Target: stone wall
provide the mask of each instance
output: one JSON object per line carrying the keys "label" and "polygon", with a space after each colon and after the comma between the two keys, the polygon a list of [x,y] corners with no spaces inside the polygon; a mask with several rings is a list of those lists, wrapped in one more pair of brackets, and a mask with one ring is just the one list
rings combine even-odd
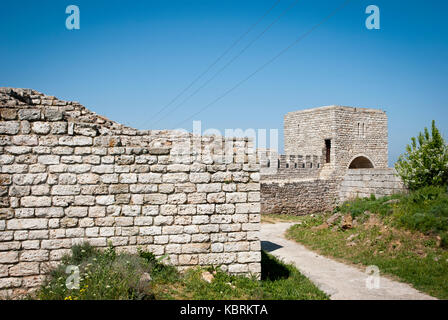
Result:
{"label": "stone wall", "polygon": [[245,139],[224,139],[220,137],[201,137],[176,131],[141,131],[126,127],[93,113],[77,103],[62,101],[32,90],[0,88],[0,289],[4,294],[13,295],[39,285],[50,268],[54,267],[64,254],[68,253],[72,245],[87,241],[97,247],[105,247],[110,243],[120,251],[134,252],[140,247],[161,256],[167,254],[167,262],[184,269],[196,265],[221,265],[223,269],[236,274],[260,274],[260,244],[258,232],[260,225],[260,184],[259,166],[254,159],[252,141]]}
{"label": "stone wall", "polygon": [[338,184],[337,180],[323,179],[297,180],[292,179],[279,181],[273,180],[266,180],[263,178],[261,185],[261,210],[262,214],[275,214],[304,215],[314,213],[320,213],[328,210],[332,210],[337,202],[338,192]]}
{"label": "stone wall", "polygon": [[324,140],[327,139],[333,139],[336,131],[336,124],[334,120],[334,109],[330,107],[319,108],[296,111],[287,113],[284,117],[284,149],[286,155],[295,155],[300,154],[319,155],[323,156],[325,147]]}
{"label": "stone wall", "polygon": [[308,155],[303,156],[301,155],[281,155],[262,152],[257,152],[258,157],[258,161],[260,164],[260,174],[270,180],[278,180],[294,178],[297,179],[302,178],[315,179],[319,178],[319,173],[322,166],[321,157]]}
{"label": "stone wall", "polygon": [[278,214],[301,215],[315,213],[319,213],[331,210],[338,204],[344,201],[360,197],[369,197],[373,194],[378,197],[404,192],[407,190],[393,168],[387,169],[356,169],[348,170],[346,175],[342,180],[336,179],[288,179],[275,176],[262,176],[261,185],[261,212],[265,214]]}
{"label": "stone wall", "polygon": [[[393,170],[388,168],[388,139],[387,116],[385,112],[377,109],[355,108],[339,106],[323,107],[291,112],[284,116],[285,156],[270,150],[260,150],[258,154],[261,166],[261,213],[301,215],[332,210],[336,204],[349,198],[369,196],[373,193],[378,196],[404,191],[401,180],[393,174]],[[374,169],[349,169],[350,164],[356,158],[365,160],[358,163],[359,166],[373,165]],[[327,161],[325,140],[331,140],[330,162]]]}
{"label": "stone wall", "polygon": [[341,108],[335,115],[335,120],[337,124],[337,135],[334,142],[335,156],[335,160],[336,166],[341,173],[345,174],[346,170],[354,159],[359,156],[366,156],[372,163],[374,168],[388,168],[388,122],[386,112],[375,109],[351,108]]}
{"label": "stone wall", "polygon": [[369,197],[372,193],[377,197],[389,195],[396,193],[404,192],[405,188],[400,178],[396,175],[396,171],[392,168],[386,169],[358,169],[348,170],[348,171],[341,184],[339,195],[339,200],[342,201],[358,197]]}
{"label": "stone wall", "polygon": [[326,151],[325,140],[331,140],[330,163],[326,164],[334,170],[333,176],[342,178],[353,159],[359,156],[364,156],[372,162],[375,168],[388,168],[388,138],[387,115],[383,111],[375,109],[357,108],[338,106],[329,106],[292,112],[285,115],[284,122],[284,131],[285,151],[286,155],[308,154],[321,156],[324,162]]}

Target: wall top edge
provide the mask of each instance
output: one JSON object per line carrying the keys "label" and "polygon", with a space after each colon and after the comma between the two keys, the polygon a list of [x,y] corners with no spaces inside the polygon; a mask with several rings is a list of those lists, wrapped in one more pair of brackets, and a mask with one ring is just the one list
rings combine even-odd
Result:
{"label": "wall top edge", "polygon": [[319,111],[330,111],[334,110],[349,111],[353,112],[372,113],[380,113],[384,114],[386,113],[384,110],[371,108],[364,108],[347,106],[335,105],[330,105],[328,106],[323,106],[314,108],[310,108],[301,110],[293,111],[286,113],[285,117],[291,115],[306,113],[311,113]]}

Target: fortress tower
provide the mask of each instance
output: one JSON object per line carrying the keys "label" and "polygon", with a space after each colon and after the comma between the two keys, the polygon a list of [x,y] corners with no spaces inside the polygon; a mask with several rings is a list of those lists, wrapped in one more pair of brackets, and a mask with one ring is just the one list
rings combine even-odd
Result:
{"label": "fortress tower", "polygon": [[284,144],[286,156],[303,154],[319,156],[321,160],[321,166],[323,170],[331,170],[342,176],[348,168],[388,168],[388,131],[387,116],[385,112],[377,109],[356,108],[337,106],[322,107],[287,113],[284,118]]}
{"label": "fortress tower", "polygon": [[262,212],[271,213],[305,214],[330,210],[338,203],[353,197],[364,197],[372,195],[382,196],[402,191],[404,186],[393,168],[388,168],[388,121],[386,113],[382,110],[339,106],[327,106],[323,107],[290,112],[284,116],[284,155],[279,155],[271,150],[258,150],[257,154],[260,160]]}

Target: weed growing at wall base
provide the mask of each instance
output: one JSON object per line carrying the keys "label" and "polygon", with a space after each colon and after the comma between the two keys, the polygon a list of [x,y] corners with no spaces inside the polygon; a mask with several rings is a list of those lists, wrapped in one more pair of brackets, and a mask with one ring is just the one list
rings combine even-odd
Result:
{"label": "weed growing at wall base", "polygon": [[[43,284],[37,296],[40,299],[73,300],[93,300],[100,299],[104,300],[143,299],[153,299],[152,294],[145,289],[147,284],[142,276],[156,265],[137,255],[125,254],[117,254],[112,246],[102,252],[87,243],[85,244],[72,247],[72,255],[64,257],[61,265],[50,273],[50,280]],[[65,265],[78,265],[80,270],[80,283],[79,290],[66,287]]]}
{"label": "weed growing at wall base", "polygon": [[[132,300],[188,299],[207,300],[230,299],[327,299],[328,297],[316,287],[294,267],[283,263],[272,256],[262,252],[262,270],[261,281],[254,277],[234,276],[224,272],[218,267],[196,267],[188,270],[184,273],[178,272],[174,267],[164,264],[151,253],[141,250],[136,254],[117,253],[112,246],[102,251],[87,244],[72,247],[72,254],[63,258],[61,265],[50,273],[49,278],[41,287],[37,294],[37,299],[50,300]],[[64,271],[66,264],[79,264],[81,278],[79,289],[69,289],[65,284],[66,275]],[[210,275],[212,279],[204,280],[204,274]]]}

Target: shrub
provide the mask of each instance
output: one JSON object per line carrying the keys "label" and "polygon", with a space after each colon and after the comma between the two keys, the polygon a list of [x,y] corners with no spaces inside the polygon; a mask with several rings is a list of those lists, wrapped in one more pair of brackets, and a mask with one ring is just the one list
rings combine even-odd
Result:
{"label": "shrub", "polygon": [[441,235],[441,247],[446,248],[448,248],[448,232],[443,232]]}
{"label": "shrub", "polygon": [[448,195],[445,187],[428,186],[412,192],[401,200],[399,204],[395,209],[394,214],[397,224],[413,230],[424,232],[428,232],[440,234],[448,230]]}
{"label": "shrub", "polygon": [[424,133],[420,132],[417,138],[413,137],[410,145],[407,145],[405,154],[401,155],[395,165],[395,168],[405,184],[409,189],[414,190],[427,186],[442,186],[448,184],[448,147],[439,131],[435,125],[434,119],[432,122],[431,134],[425,126]]}
{"label": "shrub", "polygon": [[357,198],[353,200],[346,201],[335,209],[334,212],[349,213],[351,214],[353,218],[361,217],[367,211],[374,213],[380,214],[382,216],[389,216],[392,212],[392,206],[388,200],[401,198],[402,196],[397,194],[397,195],[388,196],[377,199],[374,195],[369,198]]}
{"label": "shrub", "polygon": [[365,198],[359,198],[345,202],[336,208],[333,212],[350,213],[353,218],[358,218],[361,222],[368,216],[363,213],[370,212],[385,217],[396,226],[427,233],[437,234],[441,236],[443,245],[448,239],[448,193],[446,187],[436,186],[429,186],[411,192],[407,194],[397,194],[376,199],[375,197]]}
{"label": "shrub", "polygon": [[[85,244],[72,246],[71,255],[63,257],[61,266],[51,272],[49,278],[42,286],[38,293],[38,299],[73,300],[93,300],[152,299],[153,295],[145,283],[141,281],[143,275],[153,269],[154,265],[138,255],[124,254],[117,254],[112,246],[102,252],[89,244]],[[66,267],[70,265],[79,267],[79,288],[69,289],[65,283],[69,275],[66,272]]]}
{"label": "shrub", "polygon": [[[196,267],[188,270],[184,273],[178,272],[176,268],[162,263],[163,257],[158,258],[153,254],[139,249],[137,254],[116,253],[112,246],[103,251],[92,247],[88,244],[73,246],[71,255],[65,256],[61,265],[53,271],[37,293],[37,298],[47,300],[102,300],[131,299],[135,300],[150,299],[296,299],[327,299],[328,297],[316,287],[295,268],[291,265],[286,265],[269,254],[262,252],[262,281],[258,280],[255,276],[231,275],[223,271],[218,267]],[[65,272],[67,266],[76,264],[80,269],[80,281],[78,289],[67,289],[66,280],[68,276]],[[204,270],[215,275],[210,283],[203,279]]]}
{"label": "shrub", "polygon": [[99,253],[98,249],[92,246],[88,243],[84,243],[80,245],[74,245],[71,250],[71,256],[65,256],[62,261],[66,264],[71,264],[78,265],[83,261],[87,260],[92,257],[97,256]]}
{"label": "shrub", "polygon": [[142,258],[146,260],[150,267],[150,271],[156,276],[159,276],[164,282],[169,281],[173,279],[173,277],[177,277],[178,273],[175,267],[163,264],[162,261],[169,255],[165,255],[159,258],[158,258],[151,252],[147,252],[138,247],[138,255]]}

